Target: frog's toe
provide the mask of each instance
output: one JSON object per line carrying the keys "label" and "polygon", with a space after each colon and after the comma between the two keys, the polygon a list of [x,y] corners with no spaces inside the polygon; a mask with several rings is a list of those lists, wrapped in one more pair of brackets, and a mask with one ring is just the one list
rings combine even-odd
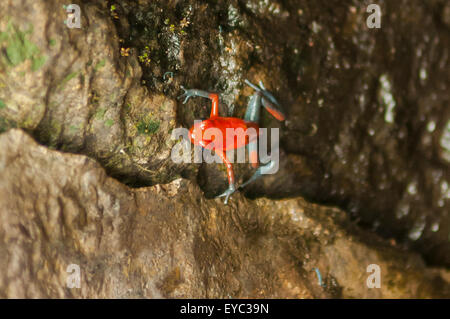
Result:
{"label": "frog's toe", "polygon": [[273,94],[268,91],[265,87],[262,81],[260,79],[259,84],[259,86],[261,89],[265,99],[267,99],[272,103],[279,107],[281,107],[279,103],[275,97],[274,98]]}
{"label": "frog's toe", "polygon": [[[262,103],[265,108],[270,112],[278,119],[281,121],[285,118],[282,111],[281,112],[281,107],[279,103],[276,99],[265,87],[262,81],[259,81],[259,86],[257,86],[250,82],[249,80],[245,79],[245,83],[251,87],[256,91],[262,96]],[[271,111],[271,110],[276,110],[273,112],[278,114],[274,115]]]}
{"label": "frog's toe", "polygon": [[194,96],[194,94],[192,94],[191,90],[187,89],[183,86],[181,84],[180,88],[181,86],[181,89],[185,92],[179,96],[178,95],[178,99],[180,99],[184,98],[183,104],[186,104],[190,97]]}
{"label": "frog's toe", "polygon": [[260,89],[261,87],[263,90],[267,90],[266,89],[261,79],[259,82]]}
{"label": "frog's toe", "polygon": [[260,178],[262,175],[271,174],[275,168],[276,170],[279,162],[272,160],[267,164],[259,167],[251,177],[251,178],[244,183],[239,186],[239,190],[245,187],[249,184]]}
{"label": "frog's toe", "polygon": [[233,186],[235,185],[230,185],[230,187],[223,193],[215,197],[218,198],[225,197],[224,203],[226,206],[230,197],[236,190],[237,189]]}

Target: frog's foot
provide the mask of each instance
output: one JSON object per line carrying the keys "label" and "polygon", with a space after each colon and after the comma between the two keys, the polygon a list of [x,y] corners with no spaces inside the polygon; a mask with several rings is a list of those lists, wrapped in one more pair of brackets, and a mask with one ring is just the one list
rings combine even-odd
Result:
{"label": "frog's foot", "polygon": [[236,186],[235,188],[234,184],[230,184],[228,189],[223,193],[215,197],[218,198],[225,197],[224,205],[225,203],[225,206],[228,202],[229,197],[236,191]]}
{"label": "frog's foot", "polygon": [[281,106],[274,96],[266,89],[262,81],[259,81],[259,86],[257,86],[252,83],[246,79],[245,82],[248,85],[257,91],[262,93],[263,97],[267,99],[273,104],[274,104],[279,107],[281,107]]}
{"label": "frog's foot", "polygon": [[262,96],[261,103],[266,110],[279,121],[284,121],[286,117],[285,116],[282,110],[280,105],[274,96],[267,90],[261,80],[259,83],[259,86],[257,86],[252,83],[246,79],[245,83],[251,87],[256,91]]}
{"label": "frog's foot", "polygon": [[185,98],[183,102],[183,104],[186,104],[189,99],[189,98],[197,96],[195,91],[198,91],[194,89],[187,89],[183,86],[181,86],[181,89],[185,92],[182,95],[178,96],[178,99],[183,98]]}
{"label": "frog's foot", "polygon": [[262,175],[269,174],[269,172],[273,169],[276,164],[277,163],[273,160],[272,159],[269,163],[263,166],[258,167],[258,168],[251,178],[244,183],[239,186],[239,189],[243,188],[249,184],[253,182],[262,176]]}
{"label": "frog's foot", "polygon": [[212,95],[216,95],[215,94],[211,94],[208,92],[202,90],[196,89],[187,89],[183,86],[181,84],[180,88],[185,92],[181,95],[177,97],[180,98],[185,98],[183,102],[184,105],[188,100],[189,98],[194,97],[202,97],[212,99]]}

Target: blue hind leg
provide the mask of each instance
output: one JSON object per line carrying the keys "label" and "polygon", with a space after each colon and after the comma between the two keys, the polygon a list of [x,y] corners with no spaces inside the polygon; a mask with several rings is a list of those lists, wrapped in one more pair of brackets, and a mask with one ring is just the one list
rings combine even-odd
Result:
{"label": "blue hind leg", "polygon": [[[249,102],[244,119],[245,121],[258,123],[259,122],[261,106],[261,100],[262,100],[260,92],[255,92],[252,96]],[[258,167],[258,157],[257,138],[253,139],[247,145],[248,154],[249,154],[250,161],[253,167]]]}
{"label": "blue hind leg", "polygon": [[[261,106],[265,108],[275,117],[280,120],[284,120],[284,116],[280,110],[279,104],[272,94],[266,90],[262,82],[261,81],[259,87],[246,80],[244,81],[256,91],[251,98],[244,118],[244,120],[258,123],[259,122]],[[267,164],[258,168],[258,153],[257,142],[257,138],[254,141],[250,141],[247,146],[249,153],[250,161],[254,167],[257,167],[256,171],[249,180],[242,184],[239,188],[242,188],[261,177],[261,176],[270,172],[277,163],[272,160]]]}
{"label": "blue hind leg", "polygon": [[259,93],[262,97],[261,102],[264,108],[273,116],[278,120],[280,121],[284,121],[286,117],[285,116],[282,110],[280,105],[273,95],[268,91],[267,91],[262,82],[262,81],[259,82],[259,86],[257,86],[253,84],[247,80],[245,80],[245,83],[251,87],[257,92],[255,93]]}

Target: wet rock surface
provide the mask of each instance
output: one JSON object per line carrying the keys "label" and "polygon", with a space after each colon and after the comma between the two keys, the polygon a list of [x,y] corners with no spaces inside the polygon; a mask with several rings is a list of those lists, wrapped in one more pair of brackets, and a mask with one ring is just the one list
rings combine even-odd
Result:
{"label": "wet rock surface", "polygon": [[[176,142],[169,137],[173,129],[180,126],[189,127],[195,119],[209,117],[208,101],[194,100],[183,106],[176,98],[180,93],[179,85],[221,92],[221,114],[242,117],[252,90],[244,85],[245,77],[254,82],[262,80],[284,106],[289,120],[281,124],[263,112],[262,127],[279,127],[281,136],[280,171],[249,186],[244,193],[249,198],[267,197],[274,199],[302,196],[316,203],[338,205],[369,232],[373,231],[421,253],[429,264],[450,266],[449,151],[450,121],[449,100],[449,4],[445,1],[378,1],[382,11],[381,29],[368,29],[366,23],[368,1],[204,1],[120,1],[108,3],[101,1],[79,2],[81,10],[81,29],[70,29],[63,22],[67,17],[63,1],[10,1],[0,2],[0,132],[19,126],[34,136],[40,143],[65,152],[84,154],[99,161],[108,174],[131,186],[156,185],[184,177],[199,185],[206,199],[222,192],[226,186],[226,172],[222,165],[175,164],[169,156]],[[236,165],[236,174],[240,183],[253,173],[247,165]],[[237,204],[246,199],[235,195]]]}
{"label": "wet rock surface", "polygon": [[[218,200],[206,200],[198,186],[184,179],[178,179],[168,184],[136,189],[132,189],[107,176],[103,168],[93,160],[81,155],[65,154],[39,145],[21,130],[14,129],[0,135],[0,175],[0,282],[0,298],[65,298],[69,297],[150,298],[160,297],[225,298],[234,297],[317,298],[342,297],[417,298],[450,297],[450,283],[443,279],[449,273],[442,269],[427,269],[421,257],[358,228],[343,211],[310,203],[301,198],[285,200],[258,199],[253,202],[240,195],[227,207]],[[380,288],[367,288],[367,266],[377,263],[381,272]],[[74,264],[80,267],[80,288],[68,288],[67,282],[73,271]],[[321,275],[321,283],[315,271],[317,267]]]}

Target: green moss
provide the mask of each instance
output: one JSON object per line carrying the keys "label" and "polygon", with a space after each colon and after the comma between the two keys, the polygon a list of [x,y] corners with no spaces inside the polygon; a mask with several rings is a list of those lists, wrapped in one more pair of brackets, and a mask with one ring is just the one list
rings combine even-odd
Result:
{"label": "green moss", "polygon": [[49,45],[53,47],[54,46],[56,45],[56,40],[54,39],[50,39],[49,41]]}
{"label": "green moss", "polygon": [[152,119],[145,121],[144,120],[140,121],[137,125],[137,129],[140,134],[152,135],[153,134],[159,129],[160,124],[158,121],[150,120]]}
{"label": "green moss", "polygon": [[12,23],[9,23],[6,31],[0,33],[0,42],[6,42],[6,50],[5,50],[7,61],[9,65],[14,67],[19,65],[25,61],[30,59],[32,66],[32,70],[35,71],[39,69],[44,64],[46,60],[46,56],[42,55],[38,47],[32,42],[28,38],[29,34],[33,31],[31,26],[27,31],[21,31],[15,27]]}
{"label": "green moss", "polygon": [[74,125],[70,125],[69,127],[69,131],[72,133],[74,133],[78,131],[78,126]]}
{"label": "green moss", "polygon": [[114,123],[115,122],[111,119],[109,119],[105,121],[105,125],[108,127],[111,127]]}
{"label": "green moss", "polygon": [[2,100],[0,100],[0,109],[4,109],[6,106],[5,102]]}
{"label": "green moss", "polygon": [[103,59],[97,63],[94,68],[95,71],[97,71],[105,66],[106,62],[106,61],[107,60]]}
{"label": "green moss", "polygon": [[2,133],[6,131],[11,128],[15,128],[17,126],[16,123],[13,122],[9,120],[2,117],[0,117],[0,133]]}
{"label": "green moss", "polygon": [[145,46],[141,53],[138,57],[139,61],[142,63],[146,64],[148,66],[150,64],[151,60],[150,56],[151,54],[151,50],[149,46]]}
{"label": "green moss", "polygon": [[61,125],[58,121],[54,120],[50,122],[48,128],[47,126],[46,131],[45,133],[48,138],[47,142],[50,147],[57,148],[58,141],[60,133],[62,129]]}
{"label": "green moss", "polygon": [[75,71],[71,73],[66,76],[61,82],[58,87],[58,90],[62,90],[67,83],[68,82],[72,79],[76,77],[79,74],[77,73],[79,72]]}
{"label": "green moss", "polygon": [[27,118],[20,123],[19,122],[20,127],[25,128],[31,128],[33,125],[34,121],[32,117],[27,117]]}
{"label": "green moss", "polygon": [[46,56],[41,56],[37,58],[32,60],[32,70],[35,71],[36,71],[41,68],[44,64],[46,60]]}
{"label": "green moss", "polygon": [[102,120],[106,112],[106,109],[104,108],[99,108],[96,112],[95,114],[95,118],[98,120]]}

